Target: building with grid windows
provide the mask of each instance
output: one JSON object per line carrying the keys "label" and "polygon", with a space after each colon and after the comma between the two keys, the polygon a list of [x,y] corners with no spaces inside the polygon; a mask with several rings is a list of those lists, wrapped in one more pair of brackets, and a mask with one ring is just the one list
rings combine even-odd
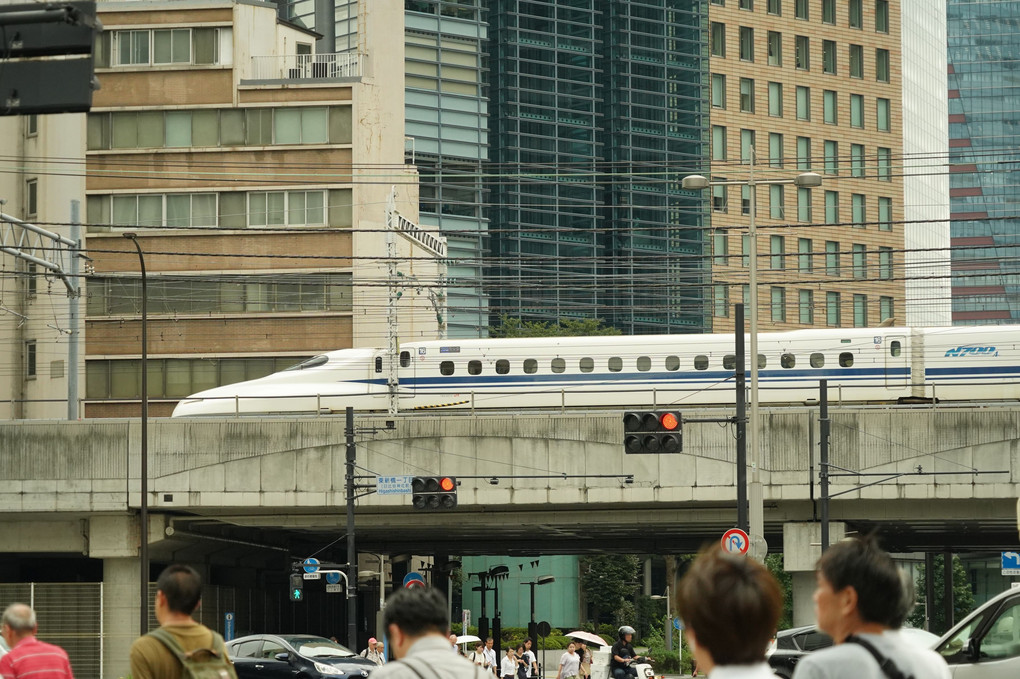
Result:
{"label": "building with grid windows", "polygon": [[1015,76],[1020,54],[1020,32],[1015,28],[1020,17],[1020,2],[1006,0],[976,3],[949,0],[948,4],[950,195],[952,218],[952,323],[974,325],[1020,322],[1020,228],[1017,217],[1020,200],[1019,180],[1014,161],[1020,141],[1020,91]]}

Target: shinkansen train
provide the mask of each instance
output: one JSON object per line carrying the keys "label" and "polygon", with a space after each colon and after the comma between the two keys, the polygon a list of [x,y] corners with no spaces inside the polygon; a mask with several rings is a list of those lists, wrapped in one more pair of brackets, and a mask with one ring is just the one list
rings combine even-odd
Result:
{"label": "shinkansen train", "polygon": [[[735,338],[733,334],[661,335],[417,341],[401,345],[397,362],[399,409],[501,409],[720,405],[734,403]],[[817,398],[820,379],[828,380],[830,400],[842,402],[922,402],[964,400],[995,401],[1020,399],[1020,326],[913,328],[904,327],[813,329],[758,334],[759,397],[762,404],[805,403]],[[174,417],[287,413],[342,413],[348,405],[359,411],[386,411],[389,397],[386,350],[368,348],[331,351],[266,377],[199,392],[178,403]]]}

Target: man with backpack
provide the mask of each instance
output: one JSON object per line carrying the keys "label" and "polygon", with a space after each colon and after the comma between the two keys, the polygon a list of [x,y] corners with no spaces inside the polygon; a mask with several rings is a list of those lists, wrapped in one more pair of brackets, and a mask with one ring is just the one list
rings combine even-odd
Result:
{"label": "man with backpack", "polygon": [[155,600],[155,615],[161,626],[156,630],[137,639],[130,648],[130,666],[132,679],[237,679],[237,675],[229,659],[222,636],[191,618],[200,605],[202,583],[199,574],[190,566],[175,564],[165,569],[158,578]]}

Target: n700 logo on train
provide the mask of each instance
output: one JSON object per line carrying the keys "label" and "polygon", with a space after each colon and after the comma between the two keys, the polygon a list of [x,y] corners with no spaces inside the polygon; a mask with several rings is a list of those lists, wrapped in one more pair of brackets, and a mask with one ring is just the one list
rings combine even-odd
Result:
{"label": "n700 logo on train", "polygon": [[993,346],[978,347],[974,346],[960,346],[947,350],[944,357],[959,357],[973,355],[980,355],[997,356],[997,349]]}

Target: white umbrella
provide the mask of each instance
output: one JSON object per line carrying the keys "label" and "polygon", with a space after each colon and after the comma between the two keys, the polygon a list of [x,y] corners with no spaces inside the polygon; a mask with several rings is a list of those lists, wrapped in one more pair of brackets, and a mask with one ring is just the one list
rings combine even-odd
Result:
{"label": "white umbrella", "polygon": [[478,636],[474,635],[459,635],[456,640],[457,645],[473,642],[480,642],[481,640]]}
{"label": "white umbrella", "polygon": [[577,630],[564,635],[570,638],[580,639],[587,642],[603,646],[609,646],[610,644],[601,637],[599,635],[581,630]]}

